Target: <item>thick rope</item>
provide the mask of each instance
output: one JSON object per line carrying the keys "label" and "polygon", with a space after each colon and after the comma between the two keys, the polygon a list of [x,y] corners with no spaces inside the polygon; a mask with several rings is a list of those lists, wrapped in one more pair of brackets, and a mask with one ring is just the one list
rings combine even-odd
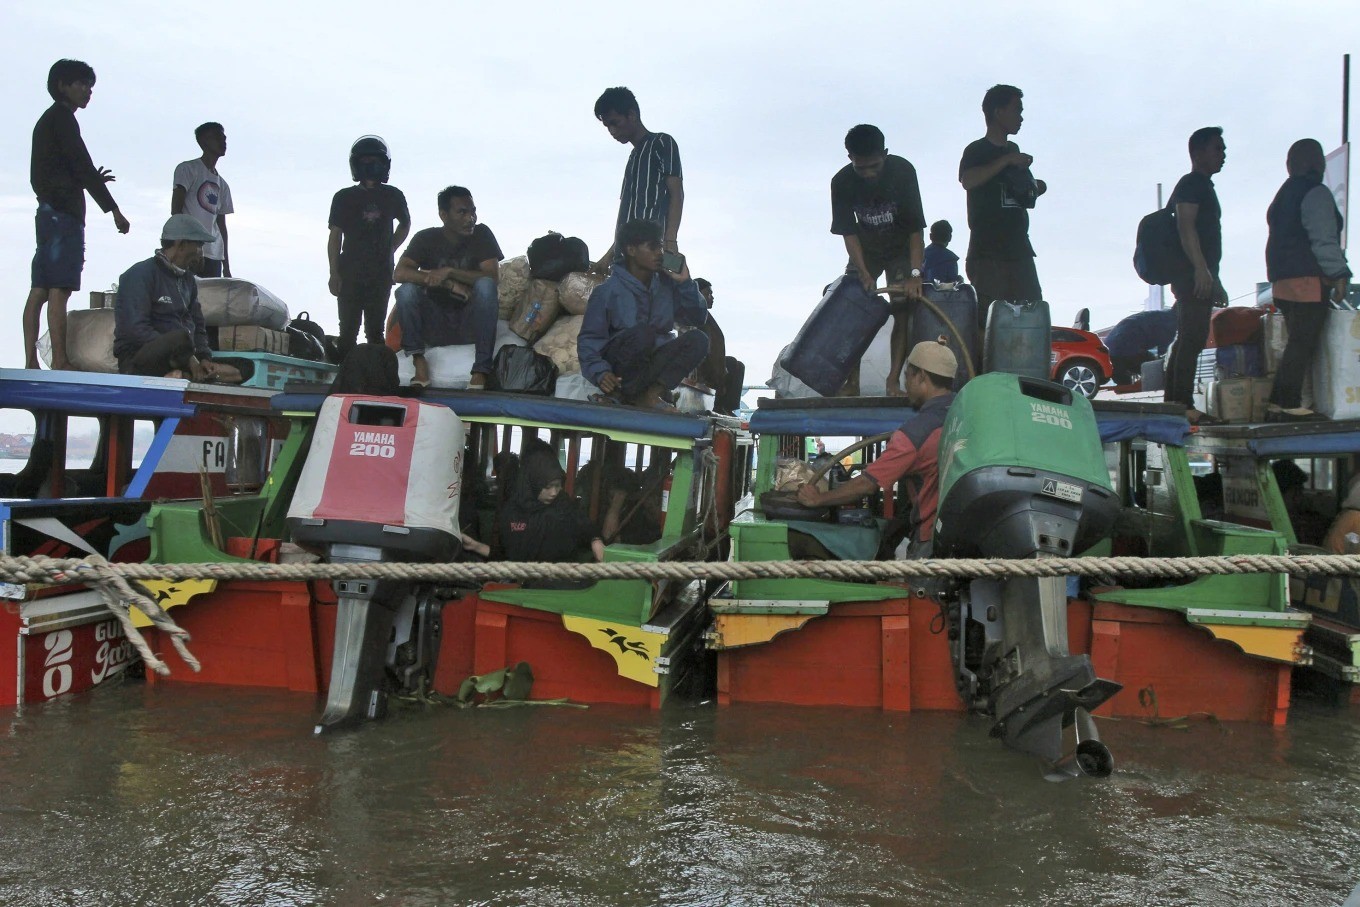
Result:
{"label": "thick rope", "polygon": [[[127,579],[278,581],[361,579],[472,583],[537,580],[736,580],[812,578],[849,581],[896,581],[933,577],[958,579],[1061,576],[1108,577],[1128,576],[1149,579],[1192,579],[1199,576],[1286,573],[1291,575],[1360,576],[1360,555],[1238,555],[1230,556],[1169,558],[1115,557],[1052,558],[1029,560],[946,559],[880,561],[622,562],[567,564],[517,562],[453,563],[269,564],[258,562],[154,564],[150,563],[98,563],[88,558],[0,557],[0,580],[16,583],[81,582],[99,588],[119,577]],[[135,595],[134,602],[152,617],[156,606],[143,596],[118,589],[121,596]],[[163,627],[175,640],[187,635],[171,622]]]}

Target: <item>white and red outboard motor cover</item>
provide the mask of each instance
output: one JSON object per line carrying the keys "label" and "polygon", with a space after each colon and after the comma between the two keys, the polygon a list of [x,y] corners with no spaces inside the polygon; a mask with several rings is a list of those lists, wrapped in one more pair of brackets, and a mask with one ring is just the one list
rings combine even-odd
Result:
{"label": "white and red outboard motor cover", "polygon": [[465,427],[451,408],[403,398],[335,394],[326,399],[319,412],[311,446],[287,516],[294,542],[317,550],[331,544],[369,545],[423,558],[447,559],[459,550],[459,500],[465,438]]}

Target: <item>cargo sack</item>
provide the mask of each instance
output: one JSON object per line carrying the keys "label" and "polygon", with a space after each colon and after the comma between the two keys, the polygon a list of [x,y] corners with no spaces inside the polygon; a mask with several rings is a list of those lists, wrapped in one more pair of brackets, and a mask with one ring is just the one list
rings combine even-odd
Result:
{"label": "cargo sack", "polygon": [[244,325],[255,325],[281,331],[285,328],[289,320],[287,306],[276,296],[257,284],[237,278],[204,278],[198,280],[198,298],[206,326],[213,327]]}
{"label": "cargo sack", "polygon": [[505,345],[498,350],[494,358],[490,384],[492,390],[550,396],[554,394],[559,370],[552,360],[528,347],[512,345]]}
{"label": "cargo sack", "polygon": [[1216,361],[1215,376],[1218,381],[1229,379],[1247,377],[1262,377],[1266,374],[1261,347],[1254,343],[1218,346],[1215,351]]}
{"label": "cargo sack", "polygon": [[498,284],[498,319],[508,321],[527,295],[531,278],[528,261],[524,255],[500,261]]}
{"label": "cargo sack", "polygon": [[543,336],[556,319],[560,311],[557,285],[555,281],[534,279],[530,284],[529,290],[509,321],[510,330],[531,344]]}
{"label": "cargo sack", "polygon": [[1150,285],[1162,285],[1189,279],[1194,271],[1181,245],[1173,208],[1168,206],[1141,218],[1137,230],[1133,264],[1137,275]]}
{"label": "cargo sack", "polygon": [[587,273],[573,272],[562,279],[558,288],[559,300],[563,309],[572,315],[584,315],[590,297],[596,287],[603,283],[605,278]]}
{"label": "cargo sack", "polygon": [[1209,336],[1214,346],[1218,347],[1259,343],[1261,332],[1261,321],[1267,310],[1255,307],[1237,306],[1224,308],[1214,312],[1211,318]]}
{"label": "cargo sack", "polygon": [[[111,308],[97,309],[73,309],[67,312],[66,345],[67,359],[74,370],[114,374],[119,372],[117,360],[113,353],[113,342],[115,322],[115,310]],[[44,333],[38,349],[47,365],[51,364],[49,335]]]}
{"label": "cargo sack", "polygon": [[551,232],[530,243],[527,254],[531,277],[540,280],[560,281],[574,271],[586,271],[591,265],[587,244],[577,237],[564,237],[561,233]]}
{"label": "cargo sack", "polygon": [[537,352],[550,358],[558,368],[559,374],[565,376],[580,372],[578,348],[578,340],[583,317],[578,315],[559,318],[533,347]]}

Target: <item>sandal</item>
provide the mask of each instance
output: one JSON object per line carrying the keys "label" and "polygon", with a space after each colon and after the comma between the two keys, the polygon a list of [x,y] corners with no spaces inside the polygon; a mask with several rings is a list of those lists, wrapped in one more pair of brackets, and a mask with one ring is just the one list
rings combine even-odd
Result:
{"label": "sandal", "polygon": [[[1222,425],[1226,424],[1224,420],[1220,418],[1198,410],[1188,409],[1186,418],[1190,425],[1195,426],[1205,426]],[[1195,413],[1192,417],[1191,413]]]}
{"label": "sandal", "polygon": [[621,400],[612,395],[600,392],[590,394],[587,398],[589,402],[606,405],[617,406],[623,405]]}
{"label": "sandal", "polygon": [[412,378],[408,385],[413,388],[424,389],[430,387],[430,382],[428,379],[424,380]]}

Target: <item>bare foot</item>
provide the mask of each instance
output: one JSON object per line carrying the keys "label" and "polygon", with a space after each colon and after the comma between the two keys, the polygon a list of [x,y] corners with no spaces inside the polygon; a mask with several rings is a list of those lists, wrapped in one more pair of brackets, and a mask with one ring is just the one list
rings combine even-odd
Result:
{"label": "bare foot", "polygon": [[467,386],[468,389],[485,389],[487,384],[487,376],[482,373],[473,373],[470,377]]}
{"label": "bare foot", "polygon": [[52,366],[51,365],[52,370],[74,370],[69,361],[64,360],[60,361],[54,360]]}
{"label": "bare foot", "polygon": [[414,374],[411,382],[411,386],[420,387],[428,387],[430,383],[430,379],[428,363],[423,355],[414,355],[412,358],[414,369]]}
{"label": "bare foot", "polygon": [[903,397],[907,396],[906,392],[902,389],[900,385],[896,383],[890,383],[886,385],[886,396],[891,397]]}
{"label": "bare foot", "polygon": [[167,378],[178,379],[182,379],[186,377],[182,371],[177,368],[166,373],[164,377]]}

